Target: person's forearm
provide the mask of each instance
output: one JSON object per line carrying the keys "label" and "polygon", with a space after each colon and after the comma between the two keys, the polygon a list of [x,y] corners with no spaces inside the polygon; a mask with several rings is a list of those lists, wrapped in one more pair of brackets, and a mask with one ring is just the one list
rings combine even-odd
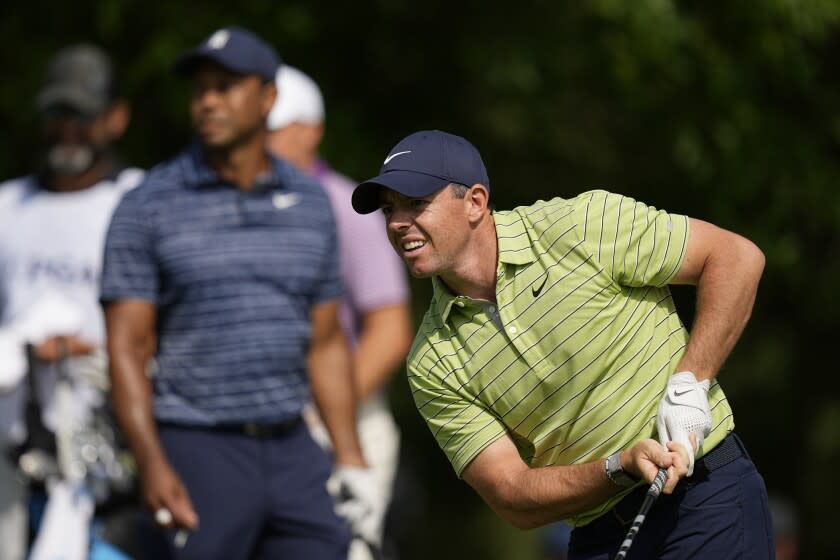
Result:
{"label": "person's forearm", "polygon": [[764,256],[756,246],[744,238],[736,237],[736,242],[728,243],[725,251],[708,259],[697,282],[697,301],[694,321],[685,353],[679,363],[676,371],[692,371],[698,380],[710,379],[715,376],[734,347],[750,316],[755,299],[758,285],[764,265]]}
{"label": "person's forearm", "polygon": [[520,529],[529,529],[574,516],[595,507],[604,502],[621,489],[605,476],[604,461],[600,460],[579,465],[530,468],[511,475],[505,484],[497,492],[497,503],[489,503],[497,513]]}
{"label": "person's forearm", "polygon": [[110,376],[114,409],[121,428],[124,433],[141,472],[150,464],[165,460],[165,455],[160,444],[152,410],[152,393],[151,382],[145,371],[145,365],[149,352],[138,346],[129,349],[121,348],[110,342]]}
{"label": "person's forearm", "polygon": [[345,338],[337,328],[334,334],[313,344],[308,355],[308,367],[313,397],[321,418],[331,437],[336,464],[367,466],[362,453],[356,429],[356,396],[353,379],[350,353]]}
{"label": "person's forearm", "polygon": [[367,398],[379,391],[388,383],[395,371],[403,365],[407,353],[410,347],[412,338],[410,312],[407,304],[397,304],[366,313],[363,319],[362,332],[354,353],[357,399],[363,403]]}
{"label": "person's forearm", "polygon": [[[622,489],[607,477],[604,458],[582,464],[531,468],[523,462],[509,437],[503,437],[484,449],[462,473],[463,477],[500,516],[518,528],[527,529],[579,515],[600,505]],[[663,492],[667,494],[673,492],[678,480],[686,474],[689,457],[678,444],[669,443],[666,450],[655,440],[645,439],[620,453],[621,467],[628,475],[647,482],[651,482],[660,468],[666,468],[668,473]]]}

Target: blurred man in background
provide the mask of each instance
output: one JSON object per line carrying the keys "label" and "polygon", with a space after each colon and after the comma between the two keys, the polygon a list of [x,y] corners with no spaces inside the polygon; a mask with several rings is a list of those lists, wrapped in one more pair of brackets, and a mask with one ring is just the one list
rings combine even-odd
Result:
{"label": "blurred man in background", "polygon": [[[380,502],[377,506],[378,524],[381,532],[392,493],[399,455],[399,432],[389,409],[386,394],[388,382],[404,360],[412,339],[408,286],[402,264],[382,234],[384,222],[380,213],[364,216],[353,212],[351,198],[355,183],[335,171],[317,153],[324,133],[324,105],[320,89],[310,77],[294,67],[283,65],[278,72],[276,80],[278,96],[267,121],[267,144],[272,151],[321,183],[329,197],[337,224],[340,264],[345,290],[339,309],[339,321],[353,349],[356,390],[360,403],[358,428],[364,454],[377,479]],[[323,446],[329,446],[329,439],[322,422],[313,408],[308,406],[306,418],[315,439]],[[357,538],[351,546],[350,559],[360,560],[370,553]]]}
{"label": "blurred man in background", "polygon": [[[190,110],[197,141],[184,152],[153,170],[143,184],[125,197],[115,212],[107,237],[102,284],[116,410],[137,461],[146,502],[161,525],[193,532],[169,531],[169,551],[176,559],[298,558],[344,560],[351,535],[337,514],[325,486],[332,467],[327,454],[313,441],[300,414],[312,397],[330,434],[346,519],[354,532],[374,541],[375,483],[363,457],[356,431],[355,395],[349,349],[338,322],[338,303],[341,293],[335,226],[327,197],[317,183],[286,162],[270,156],[265,147],[266,119],[276,99],[275,77],[280,63],[273,49],[248,30],[232,27],[219,30],[177,60],[175,69],[192,82]],[[151,383],[143,370],[149,348],[155,351],[157,369]]]}
{"label": "blurred man in background", "polygon": [[[98,46],[74,45],[59,51],[47,66],[46,80],[37,98],[44,141],[43,168],[37,173],[0,184],[0,326],[5,354],[0,356],[5,369],[0,376],[0,416],[2,420],[0,471],[0,559],[22,558],[26,527],[24,484],[9,456],[21,457],[21,465],[37,487],[50,477],[50,495],[65,482],[81,485],[101,507],[114,497],[112,482],[127,490],[130,476],[121,462],[107,406],[107,372],[103,315],[98,302],[102,252],[108,221],[121,196],[143,178],[142,170],[124,167],[112,152],[113,143],[122,136],[130,120],[128,104],[119,97],[118,82],[110,59]],[[45,553],[51,548],[49,532],[79,525],[87,532],[87,512],[69,510],[65,516],[46,516],[68,527],[42,527],[36,545]],[[72,558],[72,543],[64,540],[55,544]]]}

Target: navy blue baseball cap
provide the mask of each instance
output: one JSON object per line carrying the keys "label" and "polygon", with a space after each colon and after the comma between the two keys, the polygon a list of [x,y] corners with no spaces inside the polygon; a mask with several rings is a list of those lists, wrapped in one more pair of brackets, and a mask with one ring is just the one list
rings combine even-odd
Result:
{"label": "navy blue baseball cap", "polygon": [[200,61],[210,60],[234,72],[245,75],[257,75],[268,81],[273,81],[280,65],[280,61],[274,49],[252,32],[239,27],[232,26],[215,31],[198,46],[182,53],[177,59],[174,67],[177,72],[183,75],[191,75]]}
{"label": "navy blue baseball cap", "polygon": [[380,204],[379,193],[383,187],[412,198],[428,196],[451,183],[459,183],[470,187],[478,183],[490,189],[489,179],[478,150],[464,138],[437,130],[416,132],[402,139],[389,153],[384,162],[379,175],[360,184],[353,190],[352,205],[357,214],[368,214],[378,209]]}

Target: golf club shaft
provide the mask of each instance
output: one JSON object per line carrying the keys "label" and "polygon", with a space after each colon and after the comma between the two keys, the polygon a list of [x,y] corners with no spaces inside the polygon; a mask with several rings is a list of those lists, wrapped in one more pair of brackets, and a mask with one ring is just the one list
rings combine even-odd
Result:
{"label": "golf club shaft", "polygon": [[622,560],[626,557],[634,539],[645,519],[653,503],[660,494],[667,478],[667,470],[663,468],[658,471],[652,483],[647,492],[639,511],[617,553],[614,560]]}

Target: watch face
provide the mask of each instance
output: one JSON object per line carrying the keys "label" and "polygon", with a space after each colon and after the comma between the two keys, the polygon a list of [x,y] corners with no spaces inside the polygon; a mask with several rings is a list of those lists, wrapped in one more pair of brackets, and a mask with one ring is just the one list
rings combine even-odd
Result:
{"label": "watch face", "polygon": [[618,453],[611,455],[608,459],[608,468],[611,475],[614,475],[623,472],[620,462],[620,457]]}
{"label": "watch face", "polygon": [[628,487],[634,485],[636,481],[623,470],[620,463],[620,456],[618,452],[608,457],[606,464],[607,474],[611,481],[616,484],[623,487]]}

